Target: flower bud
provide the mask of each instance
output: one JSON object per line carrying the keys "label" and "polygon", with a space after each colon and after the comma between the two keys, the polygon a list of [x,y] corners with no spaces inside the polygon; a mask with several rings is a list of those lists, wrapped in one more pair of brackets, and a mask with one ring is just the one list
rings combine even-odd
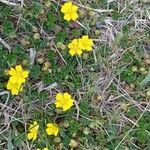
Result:
{"label": "flower bud", "polygon": [[93,11],[90,11],[89,14],[91,17],[95,16],[97,14]]}
{"label": "flower bud", "polygon": [[57,48],[61,48],[62,43],[60,42],[59,42],[56,44]]}
{"label": "flower bud", "polygon": [[42,57],[37,58],[37,62],[40,64],[42,64],[44,61],[44,57],[40,56]]}
{"label": "flower bud", "polygon": [[83,57],[84,60],[87,60],[89,58],[89,54],[87,53],[83,53],[82,57]]}
{"label": "flower bud", "polygon": [[150,89],[148,89],[147,94],[148,97],[150,97]]}
{"label": "flower bud", "polygon": [[47,70],[48,72],[48,68],[44,66],[42,67],[42,71],[46,72]]}
{"label": "flower bud", "polygon": [[76,148],[78,146],[78,142],[76,140],[72,139],[71,138],[69,145],[71,148]]}
{"label": "flower bud", "polygon": [[44,64],[45,67],[50,68],[51,66],[51,65],[47,60]]}
{"label": "flower bud", "polygon": [[95,30],[95,35],[98,36],[101,34],[100,30]]}
{"label": "flower bud", "polygon": [[61,108],[56,108],[55,111],[57,114],[62,114],[63,112]]}
{"label": "flower bud", "polygon": [[22,63],[22,65],[26,66],[28,63],[28,61],[27,60],[23,60]]}
{"label": "flower bud", "polygon": [[77,135],[77,133],[73,133],[72,136],[72,138],[75,138]]}
{"label": "flower bud", "polygon": [[133,72],[137,72],[138,70],[137,66],[132,66],[132,68],[131,68]]}
{"label": "flower bud", "polygon": [[94,122],[91,122],[89,126],[92,130],[93,128],[94,130],[95,126]]}
{"label": "flower bud", "polygon": [[33,38],[37,40],[38,39],[40,39],[40,34],[39,33],[35,33],[33,37]]}
{"label": "flower bud", "polygon": [[83,10],[79,10],[79,15],[81,18],[84,17],[85,13]]}
{"label": "flower bud", "polygon": [[140,67],[139,69],[141,73],[142,71],[142,73],[146,71],[147,70],[143,67]]}
{"label": "flower bud", "polygon": [[35,26],[33,26],[32,31],[32,32],[37,33],[38,31],[37,27]]}
{"label": "flower bud", "polygon": [[60,48],[63,50],[67,48],[65,44],[62,44]]}
{"label": "flower bud", "polygon": [[83,131],[83,132],[85,135],[89,135],[90,131],[90,130],[87,126]]}
{"label": "flower bud", "polygon": [[63,124],[64,127],[67,128],[69,127],[69,122],[67,121],[66,120]]}
{"label": "flower bud", "polygon": [[53,139],[55,143],[60,143],[61,142],[61,138],[60,137],[56,137]]}
{"label": "flower bud", "polygon": [[150,59],[146,59],[145,62],[147,65],[150,65]]}
{"label": "flower bud", "polygon": [[48,7],[49,7],[53,4],[48,0],[45,2],[45,6]]}
{"label": "flower bud", "polygon": [[4,69],[4,74],[8,76],[9,74],[9,70],[7,68],[5,71]]}
{"label": "flower bud", "polygon": [[22,40],[20,41],[23,46],[27,46],[30,45],[30,42],[27,40],[23,38],[24,39],[20,39]]}

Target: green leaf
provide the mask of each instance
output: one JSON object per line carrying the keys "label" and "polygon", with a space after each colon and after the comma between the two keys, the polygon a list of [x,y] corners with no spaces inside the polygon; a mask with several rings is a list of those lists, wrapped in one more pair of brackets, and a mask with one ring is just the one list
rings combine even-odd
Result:
{"label": "green leaf", "polygon": [[9,35],[10,34],[15,30],[14,27],[14,26],[12,22],[7,20],[7,22],[6,20],[3,24],[3,32],[5,35]]}
{"label": "green leaf", "polygon": [[150,69],[149,72],[147,76],[145,78],[141,83],[141,86],[144,86],[148,84],[149,81],[150,83]]}

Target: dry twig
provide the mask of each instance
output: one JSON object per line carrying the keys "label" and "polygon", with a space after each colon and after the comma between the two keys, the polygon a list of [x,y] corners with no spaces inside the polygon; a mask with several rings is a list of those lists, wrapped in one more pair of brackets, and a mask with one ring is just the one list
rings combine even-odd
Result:
{"label": "dry twig", "polygon": [[6,0],[0,0],[0,2],[1,2],[7,5],[16,6],[19,4],[11,2],[10,2]]}

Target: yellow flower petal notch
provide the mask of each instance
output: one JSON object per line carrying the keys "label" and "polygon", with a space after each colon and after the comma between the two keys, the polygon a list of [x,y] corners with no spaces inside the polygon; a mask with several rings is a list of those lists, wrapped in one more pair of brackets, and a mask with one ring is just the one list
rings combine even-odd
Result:
{"label": "yellow flower petal notch", "polygon": [[61,11],[63,14],[64,12],[64,19],[68,21],[72,21],[71,20],[75,21],[78,17],[78,12],[77,14],[78,6],[75,5],[71,2],[66,2],[63,6],[62,4]]}
{"label": "yellow flower petal notch", "polygon": [[48,135],[52,135],[57,136],[59,131],[59,129],[57,125],[56,124],[48,123],[47,125],[46,132]]}
{"label": "yellow flower petal notch", "polygon": [[77,55],[76,54],[80,56],[82,53],[82,48],[80,43],[79,45],[79,40],[77,39],[75,39],[70,42],[72,43],[69,43],[68,48],[70,49],[69,52],[71,56]]}
{"label": "yellow flower petal notch", "polygon": [[34,120],[33,124],[31,124],[28,130],[29,130],[29,133],[27,135],[27,139],[29,140],[33,140],[33,142],[36,138],[37,140],[38,128],[39,130],[39,125],[36,120],[35,122]]}
{"label": "yellow flower petal notch", "polygon": [[23,70],[21,65],[17,65],[15,68],[11,68],[10,67],[9,74],[11,77],[10,78],[12,82],[18,82],[16,83],[21,84],[25,82],[25,80],[28,76],[29,72],[27,71],[25,71]]}
{"label": "yellow flower petal notch", "polygon": [[79,39],[79,44],[82,49],[82,50],[91,51],[94,44],[92,39],[89,38],[88,35],[83,35],[82,38]]}
{"label": "yellow flower petal notch", "polygon": [[70,94],[68,93],[63,93],[65,94],[61,93],[59,93],[56,95],[56,99],[55,103],[56,107],[62,108],[64,112],[65,111],[66,111],[72,107],[73,105],[74,100],[72,99]]}

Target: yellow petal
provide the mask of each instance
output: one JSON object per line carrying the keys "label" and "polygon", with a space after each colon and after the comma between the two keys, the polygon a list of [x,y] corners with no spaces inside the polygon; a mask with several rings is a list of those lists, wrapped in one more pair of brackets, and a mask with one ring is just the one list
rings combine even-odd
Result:
{"label": "yellow petal", "polygon": [[30,140],[33,138],[33,133],[28,133],[27,135],[27,139]]}
{"label": "yellow petal", "polygon": [[89,39],[88,36],[89,35],[84,35],[83,34],[82,39],[85,40]]}
{"label": "yellow petal", "polygon": [[52,135],[53,133],[52,129],[48,128],[46,128],[46,132],[48,135]]}
{"label": "yellow petal", "polygon": [[55,104],[56,107],[61,107],[61,103],[56,101]]}
{"label": "yellow petal", "polygon": [[56,126],[55,132],[54,130],[54,135],[57,136],[59,131],[59,130]]}
{"label": "yellow petal", "polygon": [[68,21],[72,20],[71,19],[71,15],[68,13],[64,15],[64,19]]}
{"label": "yellow petal", "polygon": [[9,77],[11,78],[9,79],[12,84],[17,82],[18,79],[17,76],[11,76],[13,77]]}
{"label": "yellow petal", "polygon": [[33,140],[36,140],[37,138],[37,132],[35,132],[33,138]]}
{"label": "yellow petal", "polygon": [[78,45],[78,41],[79,40],[76,39],[72,40],[72,44],[76,45],[77,43]]}
{"label": "yellow petal", "polygon": [[87,52],[88,51],[91,51],[92,49],[92,47],[90,46],[88,47],[86,47]]}
{"label": "yellow petal", "polygon": [[23,71],[23,77],[26,78],[28,77],[29,72],[27,71]]}
{"label": "yellow petal", "polygon": [[65,99],[71,99],[71,95],[67,93],[63,93],[65,94],[63,95]]}
{"label": "yellow petal", "polygon": [[71,19],[74,21],[78,18],[78,14],[76,13],[72,13],[71,15]]}
{"label": "yellow petal", "polygon": [[43,148],[43,150],[48,150],[48,148]]}
{"label": "yellow petal", "polygon": [[16,75],[16,70],[13,68],[11,68],[9,72],[9,75],[13,76]]}
{"label": "yellow petal", "polygon": [[11,81],[8,81],[7,85],[7,89],[10,90],[12,87]]}
{"label": "yellow petal", "polygon": [[69,52],[71,56],[74,56],[75,54],[75,52],[72,48]]}
{"label": "yellow petal", "polygon": [[69,99],[71,100],[67,101],[63,108],[63,111],[67,111],[69,109],[73,106],[73,99]]}
{"label": "yellow petal", "polygon": [[19,91],[16,89],[11,89],[12,96],[13,95],[18,95]]}
{"label": "yellow petal", "polygon": [[56,97],[56,101],[59,101],[63,99],[63,97],[62,93],[57,93]]}
{"label": "yellow petal", "polygon": [[33,124],[34,126],[38,124],[37,121],[34,121]]}
{"label": "yellow petal", "polygon": [[59,129],[56,124],[49,123],[47,124],[46,133],[49,135],[53,135],[57,136],[57,135],[59,131]]}
{"label": "yellow petal", "polygon": [[22,66],[20,65],[18,65],[15,67],[16,71],[20,72],[23,71]]}
{"label": "yellow petal", "polygon": [[20,77],[19,79],[18,77],[17,83],[20,84],[24,83],[25,81],[25,79]]}
{"label": "yellow petal", "polygon": [[68,10],[72,7],[72,2],[68,2],[64,4],[61,9],[61,12],[65,13],[69,11]]}
{"label": "yellow petal", "polygon": [[72,7],[72,11],[74,12],[78,10],[78,6],[74,5]]}
{"label": "yellow petal", "polygon": [[81,49],[78,49],[76,52],[79,56],[83,53]]}
{"label": "yellow petal", "polygon": [[47,127],[51,127],[53,125],[51,123],[47,123]]}

